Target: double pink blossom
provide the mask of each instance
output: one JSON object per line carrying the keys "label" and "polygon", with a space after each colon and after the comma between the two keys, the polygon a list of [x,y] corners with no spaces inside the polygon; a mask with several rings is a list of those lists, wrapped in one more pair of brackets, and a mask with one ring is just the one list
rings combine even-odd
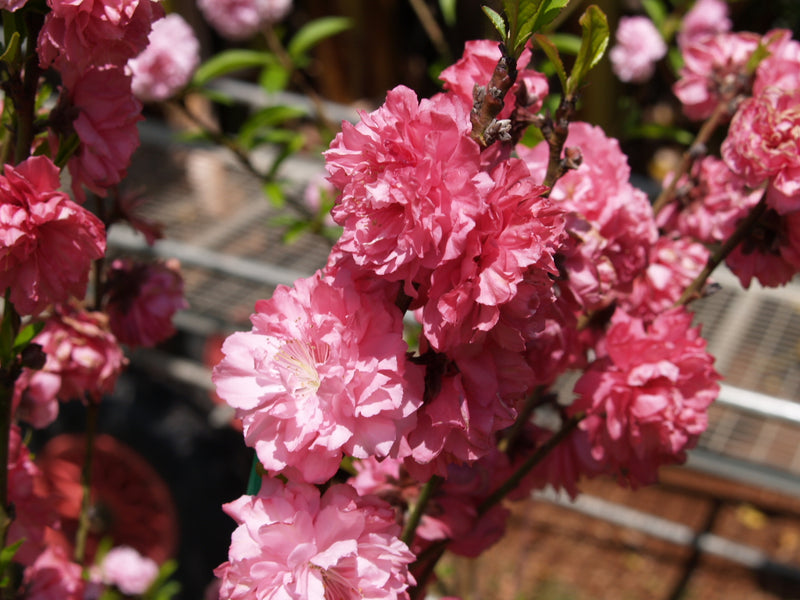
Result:
{"label": "double pink blossom", "polygon": [[36,315],[51,304],[65,302],[72,296],[82,298],[85,293],[91,264],[105,253],[105,227],[95,216],[70,200],[60,189],[59,170],[48,157],[40,156],[30,158],[16,166],[6,165],[4,175],[0,176],[0,289],[11,289],[10,300],[21,315]]}
{"label": "double pink blossom", "polygon": [[228,560],[214,571],[222,580],[219,597],[223,600],[247,600],[327,598],[346,600],[402,600],[408,598],[407,587],[415,583],[407,568],[415,557],[398,538],[400,531],[393,508],[375,497],[359,497],[352,487],[342,484],[331,486],[323,495],[312,485],[290,482],[285,485],[278,480],[264,479],[258,496],[244,496],[224,506],[225,511],[236,520],[238,527],[233,533]]}
{"label": "double pink blossom", "polygon": [[200,44],[191,26],[177,13],[173,13],[154,23],[150,33],[148,46],[128,62],[128,67],[132,74],[132,90],[135,96],[143,101],[163,101],[173,96],[188,84],[200,61]]}
{"label": "double pink blossom", "polygon": [[150,263],[136,263],[129,259],[117,259],[112,263],[107,276],[105,308],[109,318],[110,328],[120,343],[132,346],[142,346],[151,347],[171,337],[176,331],[172,321],[175,312],[188,307],[183,290],[183,280],[180,274],[180,264],[175,260]]}
{"label": "double pink blossom", "polygon": [[29,566],[45,548],[45,528],[57,526],[56,514],[50,497],[46,492],[41,472],[34,463],[28,449],[23,442],[21,432],[18,426],[12,425],[10,430],[8,464],[8,502],[15,507],[15,514],[8,531],[8,543],[24,542],[14,556],[14,561]]}
{"label": "double pink blossom", "polygon": [[95,581],[84,579],[82,566],[70,560],[65,550],[59,546],[50,546],[41,553],[34,563],[27,567],[24,572],[22,587],[25,591],[25,598],[32,600],[88,600],[92,598],[99,598],[102,592],[102,586]]}
{"label": "double pink blossom", "polygon": [[680,72],[680,78],[673,87],[673,91],[683,105],[683,111],[690,119],[699,120],[708,119],[721,101],[730,102],[738,95],[750,92],[751,80],[746,69],[749,60],[761,41],[761,37],[757,34],[745,32],[743,33],[724,33],[713,36],[702,37],[682,49],[684,64]]}
{"label": "double pink blossom", "polygon": [[576,399],[569,409],[570,414],[586,413],[586,417],[579,426],[588,433],[592,446],[592,456],[609,473],[635,486],[656,481],[658,466],[683,462],[686,451],[694,446],[707,425],[707,409],[719,392],[718,375],[713,367],[713,358],[705,350],[706,343],[700,335],[698,328],[691,328],[692,315],[682,307],[660,314],[649,325],[617,309],[596,361],[585,371],[575,386]]}
{"label": "double pink blossom", "polygon": [[141,113],[142,105],[131,93],[131,77],[120,67],[101,69],[93,67],[82,72],[74,81],[66,81],[70,102],[79,113],[71,126],[82,144],[69,161],[68,165],[72,179],[72,189],[78,199],[85,197],[81,185],[100,195],[105,195],[108,188],[121,182],[125,175],[133,154],[139,144],[138,123],[142,118]]}
{"label": "double pink blossom", "polygon": [[771,205],[782,214],[800,209],[800,137],[796,134],[800,125],[800,114],[797,108],[800,101],[800,88],[789,91],[782,91],[777,88],[768,88],[763,93],[744,101],[732,120],[727,137],[722,146],[722,156],[732,170],[739,174],[750,187],[757,187],[768,181],[777,193],[769,197]]}
{"label": "double pink blossom", "polygon": [[48,0],[49,11],[39,36],[37,49],[42,67],[53,65],[68,79],[81,73],[91,66],[103,69],[110,67],[123,68],[128,60],[141,52],[147,46],[147,38],[153,22],[165,14],[158,0],[118,0],[112,3],[105,0]]}
{"label": "double pink blossom", "polygon": [[651,20],[641,15],[631,17],[621,17],[615,35],[615,44],[609,52],[609,58],[614,72],[621,81],[634,83],[643,83],[650,79],[653,75],[656,63],[666,55],[667,47],[663,38]]}
{"label": "double pink blossom", "polygon": [[679,47],[685,48],[703,38],[730,31],[732,25],[729,15],[728,6],[725,0],[697,0],[692,7],[686,14],[683,19],[677,36]]}
{"label": "double pink blossom", "polygon": [[233,40],[238,40],[250,37],[269,24],[280,21],[289,13],[293,4],[292,0],[198,0],[197,4],[207,21],[223,36]]}
{"label": "double pink blossom", "polygon": [[476,178],[480,170],[480,153],[478,145],[469,137],[471,126],[467,107],[453,96],[441,94],[418,102],[415,92],[405,87],[398,87],[388,92],[385,104],[374,112],[361,115],[361,121],[354,126],[346,122],[326,153],[326,166],[332,184],[342,192],[332,212],[335,221],[345,229],[336,247],[350,256],[359,268],[372,272],[389,281],[404,281],[406,295],[417,296],[413,284],[444,261],[460,256],[464,249],[467,233],[475,227],[475,217],[482,204]]}
{"label": "double pink blossom", "polygon": [[100,580],[107,585],[114,585],[126,596],[142,595],[147,592],[158,576],[159,570],[158,564],[150,558],[142,556],[137,550],[129,546],[117,546],[107,552],[97,570]]}
{"label": "double pink blossom", "polygon": [[29,380],[23,377],[17,385],[31,384],[45,377],[52,380],[46,389],[55,390],[55,397],[64,401],[89,398],[96,402],[114,389],[117,378],[128,363],[116,339],[108,329],[107,318],[103,313],[91,312],[64,307],[48,319],[43,330],[34,338],[34,342],[41,345],[47,357],[44,367],[40,370],[32,373]]}
{"label": "double pink blossom", "polygon": [[362,294],[349,282],[334,285],[332,278],[318,275],[296,281],[294,288],[279,287],[270,300],[257,302],[252,331],[232,334],[223,345],[224,358],[213,372],[218,393],[242,418],[246,443],[254,448],[268,472],[315,483],[326,482],[337,470],[343,454],[359,457],[397,455],[400,438],[413,424],[414,414],[421,401],[422,376],[414,366],[407,363],[401,312],[379,294]]}

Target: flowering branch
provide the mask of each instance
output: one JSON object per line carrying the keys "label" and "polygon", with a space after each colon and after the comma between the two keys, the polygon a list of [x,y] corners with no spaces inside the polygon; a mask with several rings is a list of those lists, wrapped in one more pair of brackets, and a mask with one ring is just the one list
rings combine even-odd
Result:
{"label": "flowering branch", "polygon": [[491,145],[495,140],[503,137],[502,126],[496,119],[505,105],[504,100],[517,78],[517,59],[509,54],[504,44],[499,45],[502,55],[497,64],[487,87],[476,85],[473,91],[474,104],[470,116],[472,126],[471,137],[484,149]]}
{"label": "flowering branch", "polygon": [[94,445],[94,441],[96,436],[99,411],[99,404],[94,398],[89,398],[87,412],[85,439],[85,454],[81,474],[82,501],[75,543],[74,559],[78,564],[83,564],[85,557],[87,540],[91,524],[91,514],[92,506],[91,491]]}
{"label": "flowering branch", "polygon": [[416,529],[419,524],[429,502],[444,480],[441,476],[434,475],[423,487],[417,500],[407,518],[400,539],[410,547],[414,538]]}
{"label": "flowering branch", "polygon": [[684,291],[680,298],[676,301],[675,306],[686,305],[692,300],[699,296],[709,276],[744,239],[767,210],[767,199],[765,194],[745,219],[741,221],[732,235],[725,239],[722,245],[714,252],[701,272]]}
{"label": "flowering branch", "polygon": [[673,175],[667,187],[663,189],[653,204],[653,211],[656,216],[672,200],[680,178],[688,172],[693,162],[707,152],[707,144],[711,136],[719,126],[731,113],[731,105],[733,101],[729,99],[724,99],[716,106],[712,114],[704,123],[691,146],[683,154],[679,167]]}

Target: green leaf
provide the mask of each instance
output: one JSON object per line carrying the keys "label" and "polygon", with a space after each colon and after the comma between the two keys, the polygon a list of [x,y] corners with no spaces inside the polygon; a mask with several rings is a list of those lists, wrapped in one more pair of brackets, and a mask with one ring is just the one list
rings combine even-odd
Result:
{"label": "green leaf", "polygon": [[15,61],[20,51],[20,41],[21,37],[18,31],[14,31],[2,55],[0,55],[0,61],[11,64]]}
{"label": "green leaf", "polygon": [[507,36],[507,32],[505,22],[502,16],[487,6],[482,6],[483,11],[489,18],[493,25],[499,33],[503,41],[505,41]]}
{"label": "green leaf", "polygon": [[344,17],[330,16],[332,17],[325,17],[311,21],[301,28],[288,43],[287,50],[291,58],[295,61],[300,60],[310,49],[321,41],[327,38],[349,29],[352,25],[351,19]]}
{"label": "green leaf", "polygon": [[247,149],[251,149],[264,135],[268,129],[284,124],[288,121],[306,116],[308,114],[305,109],[291,106],[278,105],[264,108],[252,115],[242,126],[239,131],[239,143]]}
{"label": "green leaf", "polygon": [[300,221],[296,221],[285,231],[283,238],[284,243],[289,244],[293,243],[311,228],[311,222],[302,220]]}
{"label": "green leaf", "polygon": [[17,552],[24,542],[26,540],[22,539],[5,547],[0,550],[0,589],[9,587],[11,581],[8,573],[8,569],[12,562]]}
{"label": "green leaf", "polygon": [[610,36],[608,24],[605,14],[595,5],[590,5],[581,17],[579,22],[582,28],[581,46],[577,56],[571,73],[567,81],[566,92],[567,96],[574,96],[588,73],[599,61],[603,56],[608,45]]}
{"label": "green leaf", "polygon": [[568,4],[570,0],[542,0],[536,11],[531,22],[526,25],[533,34],[541,31],[555,19],[564,7]]}
{"label": "green leaf", "polygon": [[200,88],[212,80],[233,72],[253,67],[261,67],[275,60],[271,54],[259,51],[243,49],[233,49],[219,53],[200,66],[195,73],[192,84]]}
{"label": "green leaf", "polygon": [[13,350],[18,353],[27,346],[36,335],[44,328],[45,322],[32,322],[23,327],[14,340]]}
{"label": "green leaf", "polygon": [[439,0],[439,5],[443,18],[445,22],[448,26],[453,27],[456,23],[456,0]]}
{"label": "green leaf", "polygon": [[661,30],[665,22],[669,12],[666,6],[662,0],[642,0],[642,6],[645,12],[659,30]]}
{"label": "green leaf", "polygon": [[560,81],[563,90],[566,90],[567,84],[567,75],[562,61],[558,49],[552,41],[542,34],[535,34],[534,38],[553,65]]}
{"label": "green leaf", "polygon": [[577,35],[561,33],[549,33],[546,38],[557,48],[560,53],[574,56],[577,55],[580,49],[581,42],[581,38]]}
{"label": "green leaf", "polygon": [[259,77],[259,85],[267,92],[272,93],[286,89],[292,73],[276,61],[265,66],[262,70]]}
{"label": "green leaf", "polygon": [[282,208],[285,204],[285,195],[280,183],[270,181],[263,185],[263,192],[272,205],[278,208]]}

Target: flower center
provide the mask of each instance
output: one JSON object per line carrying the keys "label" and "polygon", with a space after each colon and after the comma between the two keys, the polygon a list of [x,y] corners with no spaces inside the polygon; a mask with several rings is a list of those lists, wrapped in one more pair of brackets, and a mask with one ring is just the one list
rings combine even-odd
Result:
{"label": "flower center", "polygon": [[357,600],[363,598],[363,595],[358,588],[354,586],[352,581],[349,580],[335,569],[322,569],[322,578],[325,591],[324,596],[325,600]]}
{"label": "flower center", "polygon": [[284,344],[275,356],[275,360],[278,365],[293,381],[295,391],[312,394],[316,392],[321,384],[318,366],[326,361],[330,352],[328,345],[323,342],[316,342],[310,343],[293,339]]}

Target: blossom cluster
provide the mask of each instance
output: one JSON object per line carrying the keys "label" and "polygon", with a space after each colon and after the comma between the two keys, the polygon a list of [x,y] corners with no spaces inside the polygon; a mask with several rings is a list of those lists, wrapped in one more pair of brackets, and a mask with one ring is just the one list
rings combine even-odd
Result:
{"label": "blossom cluster", "polygon": [[[570,419],[580,424],[514,493],[515,498],[547,484],[575,492],[580,477],[608,474],[634,486],[654,481],[658,466],[682,461],[704,428],[706,409],[718,391],[713,361],[686,308],[671,308],[704,265],[708,253],[701,245],[674,238],[661,240],[649,199],[630,183],[630,167],[617,142],[587,123],[571,123],[565,145],[582,159],[550,188],[542,186],[549,159],[549,145],[483,148],[472,138],[473,85],[489,81],[502,52],[495,42],[468,43],[463,58],[442,72],[446,90],[427,99],[400,85],[388,92],[384,104],[354,124],[345,123],[325,154],[329,182],[337,194],[331,217],[343,230],[323,270],[257,303],[250,331],[234,333],[225,342],[213,376],[218,393],[242,421],[245,442],[254,448],[265,473],[259,495],[242,497],[225,508],[238,522],[227,561],[219,569],[222,598],[304,597],[313,586],[319,596],[353,598],[374,588],[376,575],[349,568],[351,561],[375,565],[372,546],[363,546],[361,529],[331,533],[339,550],[329,553],[315,526],[327,511],[307,486],[335,481],[344,457],[354,458],[357,476],[326,491],[346,494],[360,520],[380,505],[381,529],[389,534],[375,539],[387,561],[381,571],[386,597],[405,598],[414,581],[412,559],[438,540],[449,540],[450,550],[474,557],[502,536],[507,512],[489,499],[524,460],[523,449],[539,447]],[[531,426],[525,426],[507,453],[497,448],[528,402],[569,369],[585,369],[571,406],[540,397]],[[520,109],[537,112],[548,92],[546,78],[527,66],[529,51],[520,60],[519,77],[500,116],[513,119]],[[383,519],[402,521],[421,493],[420,484],[441,478],[408,548],[392,536]],[[404,333],[404,315],[419,327],[412,345]],[[539,418],[545,409],[554,412],[555,426]],[[289,539],[304,552],[280,552]],[[598,324],[578,324],[598,315]]]}

